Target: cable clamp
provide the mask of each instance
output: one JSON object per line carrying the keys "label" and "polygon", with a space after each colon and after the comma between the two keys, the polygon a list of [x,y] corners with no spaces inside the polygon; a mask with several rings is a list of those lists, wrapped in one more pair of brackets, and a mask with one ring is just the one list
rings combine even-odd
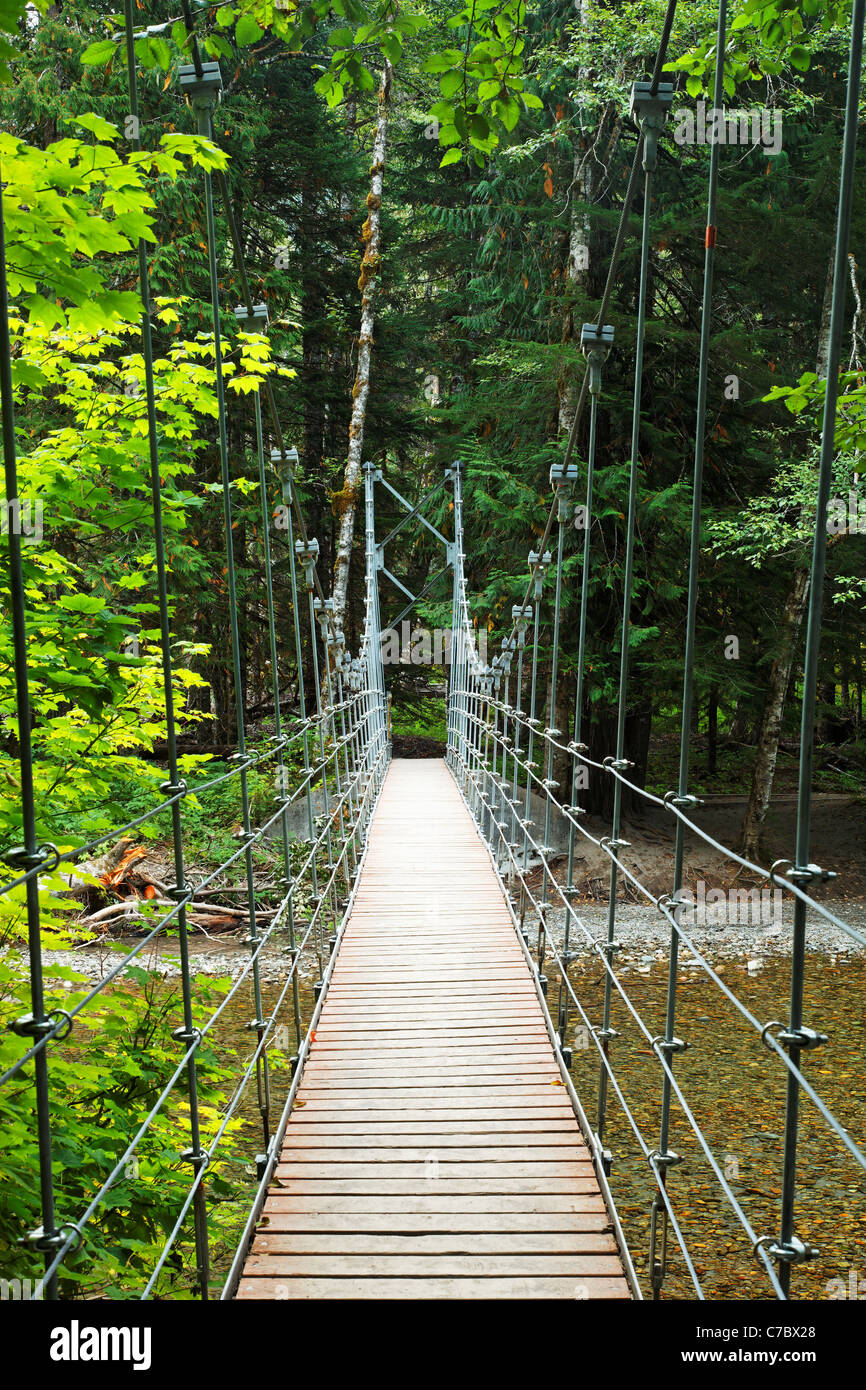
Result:
{"label": "cable clamp", "polygon": [[785,876],[800,887],[814,882],[825,883],[838,877],[836,872],[823,869],[816,864],[809,864],[802,866],[791,866],[787,871]]}
{"label": "cable clamp", "polygon": [[620,1036],[619,1031],[609,1026],[607,1028],[595,1027],[591,1029],[595,1036],[603,1041],[608,1041],[616,1038]]}
{"label": "cable clamp", "polygon": [[38,845],[31,855],[24,846],[11,848],[0,855],[0,859],[15,871],[27,873],[33,869],[39,869],[45,872],[52,873],[60,864],[60,852],[54,844],[47,841]]}
{"label": "cable clamp", "polygon": [[565,808],[567,812],[576,817],[587,814],[587,809],[580,806],[575,804],[576,805],[570,805]]}
{"label": "cable clamp", "polygon": [[261,1029],[267,1027],[267,1021],[262,1019],[253,1019],[243,1025],[245,1030],[250,1031]]}
{"label": "cable clamp", "polygon": [[[72,1030],[73,1020],[71,1015],[65,1010],[56,1007],[39,1019],[32,1013],[21,1016],[7,1025],[8,1029],[21,1037],[40,1038],[48,1034],[52,1034],[56,1040],[61,1041],[68,1037]],[[61,1019],[65,1020],[66,1024],[65,1030],[54,1033],[57,1021]]]}
{"label": "cable clamp", "polygon": [[549,727],[544,729],[544,737],[557,738],[562,736],[562,731],[554,727]]}
{"label": "cable clamp", "polygon": [[624,758],[616,758],[612,756],[608,756],[603,759],[603,766],[615,771],[623,771],[634,767],[634,762]]}
{"label": "cable clamp", "polygon": [[541,783],[542,788],[549,790],[556,790],[559,786],[559,781],[552,779],[544,779]]}
{"label": "cable clamp", "polygon": [[614,953],[624,948],[622,943],[614,941],[605,941],[603,942],[595,942],[604,952]]}
{"label": "cable clamp", "polygon": [[589,751],[587,744],[570,740],[567,746],[567,750],[575,756],[586,753]]}
{"label": "cable clamp", "polygon": [[679,807],[697,807],[705,804],[703,800],[691,794],[681,794],[676,791],[670,791],[664,795],[664,805],[668,807],[674,806]]}
{"label": "cable clamp", "polygon": [[673,1053],[686,1051],[692,1044],[675,1037],[667,1039],[661,1034],[653,1038],[650,1043],[651,1047],[656,1048],[657,1047],[659,1051]]}
{"label": "cable clamp", "polygon": [[603,849],[608,849],[616,851],[622,848],[626,848],[631,847],[631,843],[622,839],[618,839],[610,837],[602,837],[599,842],[599,846]]}
{"label": "cable clamp", "polygon": [[254,766],[258,759],[256,753],[236,752],[229,756],[228,761],[239,764],[238,771],[242,771],[249,767]]}
{"label": "cable clamp", "polygon": [[200,1042],[202,1037],[201,1030],[194,1027],[188,1031],[185,1024],[173,1030],[171,1034],[172,1038],[188,1045]]}
{"label": "cable clamp", "polygon": [[35,1249],[47,1253],[60,1247],[65,1243],[64,1231],[72,1231],[76,1232],[77,1240],[68,1253],[74,1253],[82,1247],[84,1236],[79,1224],[71,1221],[61,1223],[51,1232],[46,1232],[43,1226],[38,1227],[18,1239],[17,1244],[22,1245],[32,1245]]}
{"label": "cable clamp", "polygon": [[206,1150],[189,1148],[181,1152],[178,1156],[181,1161],[189,1163],[194,1169],[205,1168],[210,1164],[210,1155]]}
{"label": "cable clamp", "polygon": [[771,1236],[764,1236],[755,1241],[753,1247],[753,1256],[758,1259],[760,1250],[764,1249],[773,1259],[792,1265],[800,1264],[815,1258],[820,1254],[820,1250],[803,1242],[797,1236],[792,1236],[789,1242],[784,1243]]}
{"label": "cable clamp", "polygon": [[659,1149],[651,1152],[647,1155],[647,1160],[651,1167],[654,1165],[664,1171],[669,1167],[675,1166],[683,1162],[683,1156],[673,1151],[669,1151],[663,1154]]}
{"label": "cable clamp", "polygon": [[763,1027],[761,1034],[761,1040],[769,1050],[773,1050],[768,1041],[768,1033],[773,1027],[783,1030],[776,1034],[775,1041],[782,1046],[803,1051],[814,1050],[828,1042],[828,1036],[802,1025],[799,1029],[788,1029],[778,1020],[772,1020]]}

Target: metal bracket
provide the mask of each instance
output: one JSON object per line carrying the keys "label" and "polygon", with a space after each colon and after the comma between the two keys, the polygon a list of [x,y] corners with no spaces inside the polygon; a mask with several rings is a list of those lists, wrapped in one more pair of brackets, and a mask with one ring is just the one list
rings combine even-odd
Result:
{"label": "metal bracket", "polygon": [[236,319],[241,330],[250,333],[265,333],[269,325],[268,309],[266,304],[262,302],[253,305],[251,311],[245,304],[235,308],[234,313]]}
{"label": "metal bracket", "polygon": [[653,172],[657,166],[659,137],[663,132],[673,99],[673,84],[668,82],[658,83],[654,94],[652,81],[643,80],[633,83],[630,104],[630,114],[641,129],[644,139],[643,168],[645,172]]}
{"label": "metal bracket", "polygon": [[528,564],[534,580],[534,595],[538,600],[542,596],[544,575],[552,560],[551,551],[545,551],[543,555],[533,549],[528,556]]}
{"label": "metal bracket", "polygon": [[209,136],[211,132],[211,118],[215,106],[220,99],[223,87],[219,62],[208,61],[201,64],[202,74],[199,79],[194,64],[183,64],[179,69],[179,82],[182,93],[189,98],[196,115],[199,135]]}
{"label": "metal bracket", "polygon": [[299,465],[299,457],[297,448],[272,448],[270,454],[271,465],[276,473],[281,486],[282,502],[288,507],[292,506],[295,470]]}
{"label": "metal bracket", "polygon": [[550,468],[549,481],[558,500],[558,519],[563,524],[568,518],[573,486],[577,482],[578,476],[577,464],[554,463]]}
{"label": "metal bracket", "polygon": [[314,585],[314,576],[315,568],[319,555],[319,545],[317,539],[309,538],[305,546],[303,540],[299,538],[295,543],[295,554],[304,566],[307,589],[311,591]]}
{"label": "metal bracket", "polygon": [[606,361],[614,341],[614,328],[610,325],[598,326],[594,324],[583,324],[581,332],[580,346],[589,367],[590,374],[589,393],[596,396],[601,395],[602,379],[602,367]]}

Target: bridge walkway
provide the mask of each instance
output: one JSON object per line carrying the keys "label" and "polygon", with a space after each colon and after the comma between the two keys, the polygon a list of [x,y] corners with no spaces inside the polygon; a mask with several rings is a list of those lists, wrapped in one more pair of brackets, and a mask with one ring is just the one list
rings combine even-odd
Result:
{"label": "bridge walkway", "polygon": [[485,848],[443,761],[394,760],[371,824],[367,855],[278,1164],[238,1289],[238,1298],[629,1298],[630,1293],[585,1141],[574,1116],[522,947]]}

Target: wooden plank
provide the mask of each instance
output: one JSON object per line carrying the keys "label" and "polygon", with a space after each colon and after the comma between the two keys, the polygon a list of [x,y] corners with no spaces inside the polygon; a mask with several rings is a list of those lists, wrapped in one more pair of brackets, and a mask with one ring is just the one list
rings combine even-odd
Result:
{"label": "wooden plank", "polygon": [[377,1255],[407,1257],[470,1255],[532,1255],[541,1256],[602,1254],[616,1256],[616,1244],[612,1234],[603,1232],[579,1233],[573,1231],[522,1233],[509,1232],[483,1233],[476,1231],[415,1234],[345,1233],[323,1232],[315,1228],[305,1233],[276,1233],[269,1225],[268,1234],[255,1237],[251,1252],[255,1256],[308,1255],[351,1256]]}
{"label": "wooden plank", "polygon": [[631,1296],[625,1278],[590,1279],[562,1278],[381,1278],[353,1279],[349,1287],[345,1278],[309,1277],[297,1280],[253,1278],[243,1276],[237,1294],[238,1299],[383,1299],[387,1300],[476,1299],[627,1299]]}
{"label": "wooden plank", "polygon": [[280,1255],[251,1255],[245,1270],[245,1277],[288,1278],[328,1277],[355,1278],[394,1276],[425,1277],[438,1276],[512,1277],[541,1276],[617,1276],[621,1270],[618,1256],[605,1254],[583,1255],[558,1254],[538,1255],[421,1255],[410,1256],[366,1254],[356,1255]]}
{"label": "wooden plank", "polygon": [[[303,1161],[312,1163],[333,1162],[373,1163],[382,1161],[390,1163],[425,1163],[434,1151],[439,1162],[510,1163],[550,1163],[577,1156],[583,1164],[590,1161],[588,1149],[575,1147],[564,1134],[559,1145],[530,1145],[498,1143],[490,1147],[490,1136],[477,1136],[481,1142],[474,1145],[466,1144],[466,1136],[440,1136],[425,1147],[409,1146],[397,1136],[365,1136],[359,1141],[347,1136],[317,1136],[303,1140],[292,1138],[292,1147],[282,1149],[280,1164]],[[460,1144],[442,1144],[442,1138],[460,1137]]]}
{"label": "wooden plank", "polygon": [[312,1175],[308,1177],[281,1176],[278,1168],[277,1177],[283,1192],[311,1195],[337,1195],[354,1194],[372,1196],[386,1195],[420,1197],[432,1192],[446,1196],[476,1195],[480,1196],[505,1195],[528,1197],[539,1195],[578,1195],[591,1194],[597,1190],[595,1176],[519,1177],[451,1177],[428,1178],[418,1164],[413,1177],[348,1177],[338,1178]]}
{"label": "wooden plank", "polygon": [[[442,1155],[432,1152],[414,1161],[402,1162],[392,1158],[386,1150],[376,1161],[346,1161],[340,1156],[318,1163],[313,1156],[303,1159],[285,1150],[276,1169],[277,1179],[292,1182],[305,1179],[331,1181],[345,1179],[352,1181],[370,1179],[392,1183],[405,1179],[414,1183],[442,1183],[447,1187],[453,1182],[477,1178],[497,1182],[516,1180],[547,1181],[557,1179],[590,1178],[593,1174],[591,1162],[577,1158],[562,1160],[519,1162],[503,1158],[498,1161],[475,1162],[466,1158],[450,1159],[444,1151]],[[429,1166],[433,1170],[430,1176],[426,1171]]]}
{"label": "wooden plank", "polygon": [[292,1126],[291,1144],[294,1148],[316,1144],[357,1146],[360,1139],[366,1146],[397,1141],[407,1143],[415,1138],[435,1136],[440,1145],[465,1146],[475,1144],[490,1144],[494,1136],[501,1145],[539,1145],[560,1143],[565,1136],[583,1142],[576,1121],[566,1119],[509,1119],[468,1120],[464,1119],[371,1121],[366,1115],[354,1123],[330,1119],[324,1121],[311,1116],[306,1124],[297,1123],[304,1118],[299,1111]]}
{"label": "wooden plank", "polygon": [[466,1235],[490,1234],[499,1239],[518,1240],[522,1235],[534,1234],[546,1239],[549,1234],[600,1238],[610,1231],[610,1222],[606,1212],[491,1212],[463,1213],[458,1211],[387,1213],[352,1210],[344,1212],[315,1209],[308,1211],[277,1211],[270,1201],[266,1206],[260,1229],[270,1235],[310,1234],[320,1240],[335,1232],[345,1239],[397,1236],[404,1238],[445,1234],[451,1239],[460,1239]]}
{"label": "wooden plank", "polygon": [[440,762],[392,763],[373,821],[364,866],[275,1172],[237,1294],[239,1299],[352,1298],[629,1298],[629,1290],[591,1159],[565,1090],[534,985],[496,877],[448,772]]}
{"label": "wooden plank", "polygon": [[602,1198],[598,1190],[579,1193],[548,1192],[524,1195],[513,1193],[479,1194],[475,1192],[459,1194],[439,1192],[434,1197],[427,1192],[420,1194],[371,1193],[348,1195],[344,1193],[288,1193],[275,1187],[267,1200],[264,1212],[295,1213],[311,1212],[334,1213],[372,1213],[403,1218],[408,1215],[430,1214],[487,1215],[519,1215],[522,1221],[525,1214],[604,1214],[607,1219]]}
{"label": "wooden plank", "polygon": [[381,1092],[374,1106],[368,1093],[358,1092],[339,1094],[332,1092],[308,1092],[296,1102],[291,1119],[302,1118],[301,1109],[310,1112],[321,1109],[370,1112],[386,1109],[392,1114],[422,1111],[435,1116],[439,1111],[480,1110],[526,1113],[536,1109],[574,1115],[567,1094],[551,1086],[516,1094],[516,1088],[506,1089],[494,1087],[471,1094],[442,1091],[436,1097],[429,1091]]}

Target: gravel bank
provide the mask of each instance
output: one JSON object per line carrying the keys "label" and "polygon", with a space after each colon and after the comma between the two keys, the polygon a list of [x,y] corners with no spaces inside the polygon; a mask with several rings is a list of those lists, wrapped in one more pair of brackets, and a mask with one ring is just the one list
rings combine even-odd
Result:
{"label": "gravel bank", "polygon": [[[695,945],[714,959],[734,959],[749,963],[787,956],[791,950],[792,905],[786,902],[780,920],[766,925],[735,924],[683,926]],[[617,909],[616,940],[621,943],[618,961],[649,970],[651,963],[667,953],[670,930],[667,920],[655,908],[621,904]],[[249,958],[248,949],[239,942],[224,939],[216,941],[193,937],[190,941],[192,974],[238,977]],[[70,967],[95,982],[106,975],[133,941],[109,946],[103,944],[71,950],[45,952],[45,971],[50,977],[53,967]],[[828,956],[859,954],[865,949],[840,929],[814,917],[807,926],[807,952]],[[144,949],[135,962],[170,979],[179,976],[176,942],[168,941]],[[260,957],[262,980],[272,984],[284,978],[289,958],[288,948],[279,943],[265,948]],[[594,904],[580,907],[580,918],[593,940],[607,939],[607,904]],[[866,904],[845,904],[836,913],[866,937]],[[566,912],[552,908],[548,915],[549,930],[558,947],[562,946]],[[583,931],[572,929],[570,945],[585,960],[598,957]],[[302,982],[316,980],[319,971],[312,957],[300,960],[299,977]],[[681,951],[684,966],[691,958],[687,947]],[[534,919],[526,919],[531,937],[535,931]]]}
{"label": "gravel bank", "polygon": [[[714,957],[752,961],[791,954],[793,905],[787,901],[776,920],[767,924],[727,923],[720,925],[701,924],[689,926],[683,920],[683,930],[701,951],[706,950]],[[619,960],[646,956],[645,965],[660,952],[666,955],[670,937],[670,922],[655,908],[636,905],[618,905],[615,938],[623,947],[618,954]],[[858,954],[866,949],[839,928],[813,915],[807,923],[806,951],[825,955]],[[594,940],[607,940],[607,904],[593,904],[579,908],[581,921]],[[866,904],[832,905],[836,915],[866,937]],[[549,912],[549,929],[558,946],[563,942],[566,911],[559,909]],[[583,931],[572,928],[569,946],[582,954],[598,956]],[[688,949],[683,947],[682,958],[685,963],[690,957]]]}

